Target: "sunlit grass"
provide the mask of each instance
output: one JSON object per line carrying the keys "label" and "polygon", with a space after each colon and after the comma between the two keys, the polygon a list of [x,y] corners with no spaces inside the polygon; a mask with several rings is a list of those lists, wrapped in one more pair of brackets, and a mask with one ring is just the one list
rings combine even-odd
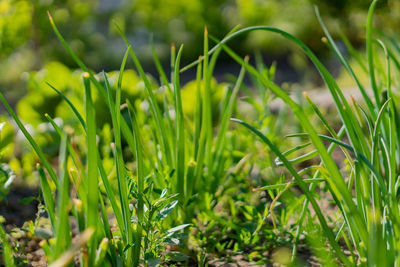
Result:
{"label": "sunlit grass", "polygon": [[[118,27],[127,48],[123,57],[116,85],[112,86],[106,71],[97,76],[82,62],[64,39],[50,15],[50,22],[57,36],[76,64],[83,70],[84,114],[80,114],[70,99],[49,82],[49,86],[66,102],[74,118],[83,130],[84,151],[77,151],[74,141],[75,131],[67,127],[60,128],[49,115],[44,114],[60,139],[57,168],[49,162],[48,158],[2,95],[0,99],[41,161],[37,166],[42,195],[52,230],[52,238],[40,243],[51,266],[69,266],[78,254],[81,266],[152,266],[170,261],[189,261],[187,235],[193,234],[187,229],[198,220],[213,225],[217,223],[236,233],[241,243],[255,247],[270,217],[274,235],[279,225],[285,227],[289,216],[295,216],[291,256],[286,255],[282,261],[298,264],[299,245],[304,234],[307,243],[325,265],[369,265],[398,266],[400,258],[400,216],[398,206],[400,134],[400,124],[395,93],[392,88],[398,85],[399,80],[393,80],[393,71],[400,71],[398,63],[393,70],[391,62],[399,62],[391,44],[374,38],[373,13],[377,1],[373,1],[368,14],[366,42],[366,57],[357,59],[368,70],[373,98],[368,95],[369,89],[361,81],[330,35],[316,8],[316,13],[326,37],[322,40],[335,54],[357,86],[363,99],[363,104],[345,97],[336,80],[313,52],[298,38],[282,30],[267,26],[257,26],[240,29],[236,27],[220,41],[204,32],[204,51],[197,61],[182,68],[181,59],[184,48],[171,46],[171,75],[165,74],[153,44],[152,49],[154,61],[161,80],[162,101],[158,100],[159,93],[144,70],[132,46]],[[250,63],[249,56],[242,57],[226,44],[233,39],[255,31],[278,34],[299,47],[316,67],[331,94],[341,125],[332,125],[330,116],[326,116],[305,92],[306,106],[298,102],[273,80],[274,65],[266,69],[258,55],[255,68]],[[272,200],[261,213],[244,201],[223,200],[233,191],[239,191],[240,186],[231,181],[247,166],[265,168],[285,166],[275,183],[254,187],[253,192],[267,191]],[[220,55],[224,52],[241,65],[241,69],[216,106],[213,102],[213,75]],[[107,104],[103,107],[111,118],[112,138],[106,145],[111,148],[112,171],[107,173],[99,146],[101,136],[96,122],[99,117],[94,106],[93,97],[95,92]],[[149,111],[146,115],[138,103],[122,97],[122,84],[128,59],[133,62],[144,85]],[[288,112],[277,115],[276,124],[269,130],[262,129],[264,122],[272,116],[267,106],[274,97],[280,98],[290,108],[301,131],[284,137],[281,130],[286,126]],[[193,119],[188,118],[183,109],[180,73],[197,65],[196,84],[193,97]],[[244,122],[242,113],[237,104],[241,91],[247,87],[244,82],[246,74],[250,76],[259,91],[255,93],[247,88],[246,100],[258,113],[258,119],[252,122]],[[332,224],[331,217],[322,207],[319,192],[327,192],[338,211],[337,222]],[[296,186],[304,196],[295,193],[298,203],[288,201],[279,216],[275,214],[277,202]],[[0,228],[6,266],[14,266],[12,252],[4,230]],[[337,147],[341,149],[343,162],[348,169],[341,169],[332,154]],[[229,216],[223,217],[214,211],[229,202]],[[272,159],[269,153],[278,157],[273,161],[259,164],[257,154],[269,154],[263,158]],[[240,211],[251,227],[245,230],[236,217]],[[70,220],[75,220],[78,229],[77,240],[73,241]],[[288,147],[294,137],[301,143],[283,153],[279,149]],[[218,241],[214,248],[222,252],[227,245]],[[244,179],[253,187],[250,170]],[[322,248],[330,251],[325,259],[318,249]],[[199,261],[205,263],[205,255],[197,254]],[[268,148],[259,148],[259,138]],[[313,229],[322,234],[308,233],[306,229]],[[328,134],[318,132],[323,126]],[[210,49],[209,40],[217,44]],[[175,248],[171,251],[165,250],[167,245]],[[239,142],[251,146],[244,149]],[[320,122],[313,122],[311,118],[318,118]],[[299,164],[309,164],[302,168]]]}

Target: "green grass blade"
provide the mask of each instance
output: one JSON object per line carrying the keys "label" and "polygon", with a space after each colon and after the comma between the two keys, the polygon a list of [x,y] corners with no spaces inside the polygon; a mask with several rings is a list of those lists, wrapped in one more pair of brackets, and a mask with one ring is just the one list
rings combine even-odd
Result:
{"label": "green grass blade", "polygon": [[[112,121],[114,130],[115,148],[115,161],[117,173],[118,187],[119,196],[121,207],[123,222],[124,222],[123,226],[125,226],[121,229],[125,245],[126,246],[132,243],[132,231],[130,225],[131,212],[129,211],[128,190],[127,182],[126,180],[127,176],[123,158],[122,153],[122,148],[121,141],[119,120],[117,118],[117,109],[115,103],[112,105],[109,103],[113,103],[112,92],[106,74],[103,72],[104,77],[106,85],[108,96],[108,101],[111,113]],[[126,259],[129,263],[131,259],[129,255],[133,249],[128,249],[128,255]],[[115,109],[112,108],[114,105]],[[118,100],[115,101],[118,103]]]}
{"label": "green grass blade", "polygon": [[[279,184],[269,185],[253,189],[253,191],[261,191],[270,190],[281,189],[285,187],[290,186],[298,185],[298,183],[294,181],[294,182],[285,183],[283,184]],[[303,179],[303,181],[305,184],[314,183],[319,183],[327,181],[325,180],[327,179],[319,178],[314,178],[310,179]]]}
{"label": "green grass blade", "polygon": [[377,151],[378,140],[381,127],[380,128],[382,120],[384,117],[385,111],[388,106],[388,105],[392,100],[390,97],[389,99],[385,101],[385,102],[381,107],[374,125],[373,132],[372,136],[373,144],[371,159],[375,158],[374,157],[373,155],[376,155]]}
{"label": "green grass blade", "polygon": [[[99,212],[98,214],[99,207],[98,198],[99,194],[98,185],[98,178],[97,155],[98,150],[96,140],[96,131],[95,110],[93,105],[92,96],[90,85],[89,75],[84,73],[83,77],[85,90],[85,110],[86,114],[87,136],[87,177],[88,181],[87,183],[88,187],[87,198],[87,228],[92,228],[96,229],[99,218]],[[89,263],[93,263],[95,255],[96,249],[96,235],[94,235],[91,240],[89,244]]]}
{"label": "green grass blade", "polygon": [[[87,181],[87,177],[85,173],[83,171],[82,175],[83,177],[79,182],[79,184],[77,180],[75,184],[78,193],[79,198],[83,201],[86,210],[87,206]],[[70,141],[68,139],[67,144],[67,148],[69,155],[74,163],[77,169],[79,170],[83,170],[83,167],[80,161],[79,161],[75,151],[72,146]],[[60,128],[48,114],[45,114],[45,116],[59,135],[60,139],[62,138],[63,134],[62,130]]]}
{"label": "green grass blade", "polygon": [[55,211],[55,207],[52,193],[44,171],[40,164],[37,164],[37,169],[39,174],[39,178],[42,192],[48,214],[49,214],[50,221],[53,231],[54,232],[55,232],[56,220]]}
{"label": "green grass blade", "polygon": [[157,57],[156,49],[155,49],[153,36],[151,36],[151,39],[150,44],[152,52],[153,60],[155,64],[157,70],[160,76],[162,82],[167,88],[170,94],[172,95],[172,91],[168,79],[162,66],[158,56]]}
{"label": "green grass blade", "polygon": [[373,24],[372,26],[373,20],[373,13],[378,0],[374,0],[371,4],[368,13],[367,21],[366,36],[366,43],[367,55],[369,74],[371,86],[373,91],[375,100],[378,107],[379,109],[381,105],[380,102],[380,94],[379,89],[376,82],[375,72],[374,59],[373,40],[372,38]]}
{"label": "green grass blade", "polygon": [[[245,75],[245,69],[246,68],[242,67],[239,74],[236,82],[229,99],[227,106],[223,111],[221,118],[220,128],[215,143],[215,161],[218,167],[222,154],[224,147],[226,136],[227,131],[229,126],[229,121],[232,115],[236,99],[243,82]],[[244,57],[244,61],[248,63],[249,57]]]}
{"label": "green grass blade", "polygon": [[201,63],[197,65],[196,82],[196,98],[194,116],[193,145],[193,158],[190,158],[189,165],[187,173],[186,182],[185,195],[190,198],[197,187],[197,179],[199,174],[196,173],[197,170],[200,174],[200,169],[196,166],[199,164],[198,157],[202,157],[200,150],[203,150],[200,146],[201,130],[202,103],[201,94],[202,80],[201,82],[202,72],[202,65]]}
{"label": "green grass blade", "polygon": [[180,194],[179,196],[182,203],[184,203],[185,195],[185,166],[185,143],[184,120],[182,106],[181,92],[180,85],[179,73],[180,61],[182,53],[183,46],[181,46],[179,50],[175,61],[173,85],[174,85],[175,108],[176,118],[176,166],[177,188],[176,192]]}
{"label": "green grass blade", "polygon": [[195,175],[194,180],[199,182],[204,173],[203,173],[205,161],[207,157],[207,147],[210,148],[207,141],[212,137],[211,107],[209,79],[208,72],[209,65],[208,48],[208,33],[206,28],[204,34],[204,50],[203,69],[202,73],[203,77],[202,83],[201,108],[202,106],[201,115],[201,126],[199,142],[198,151],[196,155],[196,164],[194,174]]}
{"label": "green grass blade", "polygon": [[58,221],[56,229],[56,242],[54,250],[53,260],[58,259],[65,250],[65,249],[70,247],[71,243],[71,233],[69,221],[70,187],[70,183],[67,170],[67,161],[68,157],[67,146],[67,137],[65,132],[62,137],[61,142],[59,160],[59,174],[60,184],[57,202],[57,219]]}
{"label": "green grass blade", "polygon": [[13,118],[24,135],[40,159],[45,169],[46,169],[56,186],[57,188],[58,186],[58,178],[46,157],[41,149],[38,145],[34,140],[16,114],[8,103],[4,97],[2,93],[0,93],[0,101],[3,103],[7,110]]}
{"label": "green grass blade", "polygon": [[[219,53],[220,53],[221,49],[217,49],[210,63],[208,51],[209,51],[208,31],[206,27],[204,31],[204,35],[203,74],[203,100],[202,123],[202,127],[203,141],[200,145],[204,145],[205,151],[205,159],[209,159],[207,163],[210,172],[212,169],[212,159],[211,154],[213,133],[212,116],[211,90],[211,82],[213,70]],[[208,175],[210,176],[213,175],[209,172]]]}
{"label": "green grass blade", "polygon": [[[312,151],[297,157],[293,159],[287,160],[292,164],[298,164],[311,159],[318,155],[318,151],[316,150],[314,150]],[[279,160],[280,159],[276,159],[275,162],[276,165],[278,166],[282,166],[283,164],[284,163]]]}
{"label": "green grass blade", "polygon": [[46,84],[60,95],[67,103],[70,107],[77,118],[85,130],[86,130],[86,124],[83,118],[80,114],[76,108],[72,103],[62,92],[58,90],[53,86],[49,83],[46,82]]}
{"label": "green grass blade", "polygon": [[[303,94],[306,99],[311,106],[314,111],[320,119],[325,127],[333,137],[334,138],[339,140],[339,138],[335,131],[328,122],[326,118],[323,115],[320,110],[317,106],[311,99],[305,91]],[[353,163],[352,159],[345,149],[341,150],[343,151],[350,164],[353,165]]]}
{"label": "green grass blade", "polygon": [[342,54],[339,49],[336,45],[332,37],[326,27],[320,15],[319,10],[317,6],[315,6],[315,12],[319,22],[329,42],[330,46],[342,64],[356,83],[372,115],[373,114],[374,116],[374,108],[373,104],[361,83],[357,77],[356,76],[353,70],[348,62]]}
{"label": "green grass blade", "polygon": [[368,74],[368,71],[367,66],[366,66],[362,56],[360,55],[359,51],[355,49],[349,40],[341,29],[339,29],[339,34],[349,53],[352,58],[354,58],[365,73]]}
{"label": "green grass blade", "polygon": [[127,101],[128,109],[129,110],[132,123],[135,140],[136,148],[135,154],[137,161],[138,166],[137,167],[137,196],[138,194],[137,215],[138,221],[137,225],[135,243],[133,261],[134,266],[139,266],[140,254],[141,249],[142,245],[142,234],[144,219],[144,181],[145,177],[144,176],[144,172],[143,155],[141,147],[140,132],[136,117],[135,111],[129,101]]}
{"label": "green grass blade", "polygon": [[202,65],[201,63],[197,65],[196,80],[196,100],[194,118],[194,130],[193,139],[195,160],[197,159],[198,152],[199,148],[199,144],[201,131],[201,116],[202,108],[201,91],[202,83],[201,79],[202,75]]}

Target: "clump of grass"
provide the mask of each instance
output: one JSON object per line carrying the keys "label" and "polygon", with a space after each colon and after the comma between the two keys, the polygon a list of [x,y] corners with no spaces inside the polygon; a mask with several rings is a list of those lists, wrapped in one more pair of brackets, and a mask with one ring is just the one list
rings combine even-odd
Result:
{"label": "clump of grass", "polygon": [[[142,263],[153,265],[163,261],[180,261],[188,259],[181,251],[165,252],[165,244],[182,245],[183,233],[194,213],[193,204],[209,191],[214,195],[224,168],[225,158],[222,152],[226,144],[224,136],[227,131],[229,119],[233,112],[235,100],[244,78],[244,67],[239,75],[232,94],[227,94],[223,101],[225,108],[221,115],[223,126],[218,136],[214,139],[212,116],[211,88],[213,73],[219,52],[208,58],[208,35],[205,31],[203,68],[199,67],[197,77],[197,97],[195,103],[195,124],[193,133],[183,114],[180,84],[180,61],[183,45],[176,54],[174,46],[171,50],[171,64],[172,68],[171,81],[167,78],[153,47],[153,56],[163,84],[167,88],[164,107],[160,108],[151,84],[127,38],[120,32],[127,45],[127,49],[122,61],[116,88],[112,88],[105,72],[102,72],[103,84],[76,55],[61,35],[49,13],[50,22],[58,38],[83,72],[85,115],[81,114],[71,101],[60,90],[47,83],[69,106],[75,118],[83,129],[86,142],[86,151],[76,151],[74,147],[74,131],[60,128],[48,114],[44,115],[60,137],[60,146],[58,160],[58,173],[49,162],[44,153],[18,117],[0,93],[0,99],[21,130],[40,159],[41,163],[37,165],[44,202],[49,216],[53,238],[41,243],[51,266],[64,266],[70,264],[78,253],[81,266],[118,266],[137,266]],[[130,56],[144,84],[147,94],[147,100],[150,105],[150,126],[154,139],[150,148],[141,140],[144,134],[139,123],[137,113],[142,112],[136,103],[121,103],[121,91],[124,69]],[[115,172],[106,173],[97,144],[96,112],[93,103],[94,89],[104,100],[112,120],[113,138],[112,148]],[[135,159],[135,174],[128,170],[124,154],[123,142],[126,143],[131,157]],[[76,221],[79,232],[76,242],[72,242],[70,219],[71,213]],[[112,210],[116,225],[110,223],[107,209],[108,205]],[[112,175],[116,176],[116,190],[110,181]],[[175,115],[172,119],[169,111],[171,106]],[[148,151],[154,149],[154,154]],[[118,230],[112,230],[115,225]]]}
{"label": "clump of grass", "polygon": [[[368,70],[373,97],[369,96],[349,64],[334,42],[319,16],[318,9],[316,12],[326,36],[325,42],[333,51],[354,80],[364,98],[366,107],[347,100],[335,80],[311,50],[295,37],[279,29],[266,26],[258,26],[242,29],[228,36],[211,49],[211,53],[222,47],[230,56],[245,68],[248,72],[280,98],[289,106],[300,123],[305,133],[291,135],[310,139],[321,160],[319,169],[323,171],[327,188],[340,212],[340,220],[341,226],[338,230],[332,229],[318,204],[316,197],[312,194],[319,182],[320,170],[314,174],[315,181],[308,187],[301,175],[305,170],[298,171],[295,166],[295,162],[290,162],[274,143],[261,132],[249,124],[237,119],[232,120],[243,125],[259,137],[277,156],[306,196],[302,212],[298,221],[297,241],[301,235],[304,219],[308,212],[308,203],[312,205],[328,244],[333,249],[334,257],[346,265],[371,265],[396,266],[400,259],[398,244],[399,230],[397,226],[399,221],[398,198],[399,135],[400,123],[393,89],[391,61],[397,62],[397,58],[389,46],[382,41],[373,39],[373,28],[372,23],[373,11],[377,1],[373,1],[368,14],[366,43]],[[307,98],[318,116],[329,131],[332,136],[326,136],[318,134],[301,106],[291,99],[285,91],[266,77],[261,75],[256,69],[244,61],[226,45],[227,42],[243,34],[256,30],[276,33],[299,46],[314,64],[324,80],[332,96],[343,125],[340,133],[336,133],[311,99]],[[350,169],[344,173],[340,171],[331,154],[331,149],[327,149],[322,141],[326,141],[342,148],[350,164]],[[342,237],[346,247],[351,253],[351,257],[345,254],[339,241]],[[343,131],[349,141],[349,145],[341,140]],[[378,49],[383,49],[384,58],[377,57]],[[297,242],[294,245],[292,258],[295,259],[297,248]],[[386,69],[376,67],[386,65]]]}

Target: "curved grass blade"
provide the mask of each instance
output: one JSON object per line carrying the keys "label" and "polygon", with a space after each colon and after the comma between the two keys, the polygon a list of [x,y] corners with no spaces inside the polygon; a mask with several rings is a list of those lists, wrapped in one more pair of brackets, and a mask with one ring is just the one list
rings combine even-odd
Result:
{"label": "curved grass blade", "polygon": [[[287,160],[292,164],[298,164],[311,159],[318,155],[318,151],[317,150],[313,150],[313,151],[307,153],[293,159]],[[278,159],[279,158],[275,159],[275,164],[278,166],[283,166],[284,164]],[[287,153],[286,151],[285,153]]]}
{"label": "curved grass blade", "polygon": [[356,76],[353,70],[348,62],[344,57],[340,51],[326,27],[320,15],[319,10],[317,6],[315,6],[315,12],[319,22],[329,42],[331,48],[347,71],[348,71],[350,75],[356,83],[369,109],[371,114],[374,115],[375,113],[373,104],[361,83],[357,77]]}
{"label": "curved grass blade", "polygon": [[[320,119],[325,127],[334,138],[339,140],[339,138],[335,131],[328,122],[326,118],[323,115],[320,110],[317,106],[311,99],[307,93],[308,92],[303,92],[303,94],[306,99],[311,106],[314,111]],[[346,157],[349,161],[352,166],[353,164],[352,159],[345,149],[342,150]]]}
{"label": "curved grass blade", "polygon": [[34,140],[16,114],[8,103],[4,97],[2,93],[0,93],[0,101],[3,103],[7,110],[13,118],[24,135],[40,159],[44,167],[45,168],[55,184],[57,188],[59,184],[57,176],[54,171],[49,162],[45,156],[43,152],[36,142]]}
{"label": "curved grass blade", "polygon": [[46,82],[47,85],[55,91],[65,100],[72,110],[73,112],[76,116],[80,123],[86,131],[86,124],[84,120],[76,108],[68,98],[60,91],[50,84],[51,83]]}
{"label": "curved grass blade", "polygon": [[341,29],[339,27],[339,34],[349,53],[352,58],[354,58],[365,73],[368,74],[368,71],[367,66],[366,66],[362,56],[360,54],[353,46],[347,37]]}
{"label": "curved grass blade", "polygon": [[[203,143],[205,148],[205,157],[207,160],[207,166],[211,171],[213,163],[211,153],[212,147],[213,131],[212,118],[212,114],[211,89],[211,83],[212,75],[218,57],[222,49],[217,49],[214,54],[210,62],[208,53],[209,49],[209,40],[208,31],[205,26],[204,35],[204,47],[203,74],[203,102],[202,125],[202,133],[204,133]],[[208,174],[210,178],[212,174],[209,172]]]}
{"label": "curved grass blade", "polygon": [[[270,190],[281,189],[287,186],[292,186],[297,185],[299,184],[295,181],[291,182],[290,182],[282,184],[269,185],[257,188],[255,188],[251,191],[261,191]],[[305,184],[314,183],[319,183],[324,182],[327,180],[323,178],[313,178],[311,179],[303,179],[303,181]]]}
{"label": "curved grass blade", "polygon": [[[382,183],[382,178],[380,174],[375,168],[372,164],[367,158],[367,157],[362,154],[358,152],[356,155],[358,157],[364,162],[374,175],[381,187],[384,196],[386,191],[385,187]],[[317,135],[322,139],[335,143],[342,147],[346,148],[348,150],[353,153],[356,153],[354,148],[351,146],[341,141],[336,139],[329,136],[321,135]],[[305,133],[298,133],[300,134],[295,134],[287,135],[287,137],[296,137],[309,136],[309,134]]]}
{"label": "curved grass blade", "polygon": [[379,108],[381,107],[380,100],[380,94],[379,89],[376,82],[375,72],[374,59],[373,40],[372,38],[373,24],[372,26],[373,18],[373,13],[378,0],[374,0],[371,4],[368,13],[367,21],[366,36],[366,43],[367,55],[369,74],[371,86],[373,90],[375,100],[378,107]]}
{"label": "curved grass blade", "polygon": [[377,149],[379,134],[381,127],[380,129],[380,125],[382,121],[385,110],[389,103],[392,99],[390,97],[389,99],[385,101],[385,102],[381,107],[374,125],[372,137],[373,143],[372,153],[371,158],[373,163],[374,159],[374,155],[378,154],[377,153]]}

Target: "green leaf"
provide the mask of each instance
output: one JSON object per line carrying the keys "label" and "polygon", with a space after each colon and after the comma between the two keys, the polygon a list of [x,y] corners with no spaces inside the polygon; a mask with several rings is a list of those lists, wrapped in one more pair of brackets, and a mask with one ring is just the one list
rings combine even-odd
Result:
{"label": "green leaf", "polygon": [[166,259],[169,261],[175,261],[179,262],[180,261],[184,261],[188,259],[190,257],[181,252],[175,251],[172,252],[170,252],[166,254]]}
{"label": "green leaf", "polygon": [[156,221],[160,221],[166,218],[172,211],[178,203],[178,201],[176,200],[171,203],[166,205],[157,215],[155,219]]}
{"label": "green leaf", "polygon": [[134,247],[135,243],[131,243],[131,244],[126,245],[123,250],[123,253],[126,253],[129,248]]}
{"label": "green leaf", "polygon": [[29,196],[31,197],[26,197],[22,199],[21,198],[18,202],[24,205],[26,205],[30,203],[36,199],[36,197],[34,196]]}
{"label": "green leaf", "polygon": [[180,225],[176,227],[172,228],[168,230],[167,229],[167,233],[173,233],[181,230],[186,228],[187,227],[191,225],[189,224],[183,224],[181,225]]}
{"label": "green leaf", "polygon": [[1,164],[0,165],[0,191],[3,192],[7,192],[10,186],[16,177],[16,175],[12,169],[7,164],[3,163]]}

